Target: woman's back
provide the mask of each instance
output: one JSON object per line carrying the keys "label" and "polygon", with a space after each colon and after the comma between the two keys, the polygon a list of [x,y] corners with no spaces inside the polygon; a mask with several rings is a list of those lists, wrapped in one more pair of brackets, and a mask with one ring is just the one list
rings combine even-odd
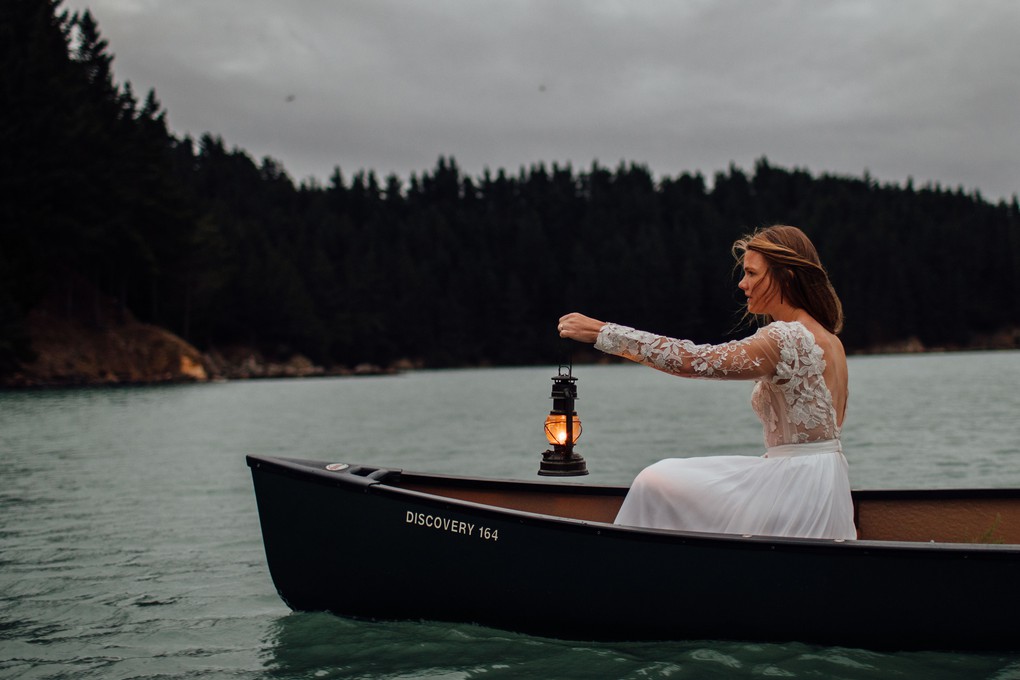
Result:
{"label": "woman's back", "polygon": [[762,423],[765,442],[768,447],[838,439],[846,402],[846,362],[838,339],[818,328],[820,339],[808,328],[810,317],[806,322],[773,322],[757,333],[774,346],[775,363],[769,374],[759,378],[752,393],[752,406]]}

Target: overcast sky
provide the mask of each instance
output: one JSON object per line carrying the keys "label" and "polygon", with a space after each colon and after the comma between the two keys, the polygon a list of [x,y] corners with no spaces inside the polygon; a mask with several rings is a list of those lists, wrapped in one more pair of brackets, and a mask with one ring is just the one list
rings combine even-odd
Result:
{"label": "overcast sky", "polygon": [[699,170],[709,177],[733,163],[748,170],[763,155],[776,165],[858,176],[867,170],[880,181],[927,183],[979,191],[992,201],[1020,193],[1020,3],[1015,0],[416,0],[68,0],[65,9],[91,9],[113,54],[116,81],[130,81],[140,99],[154,87],[177,135],[210,132],[259,159],[268,155],[280,161],[296,182],[312,176],[324,182],[336,165],[349,177],[360,168],[403,177],[433,169],[439,156],[452,156],[470,176],[502,168],[512,173],[542,161],[586,170],[594,160],[613,169],[620,161],[642,163],[658,176]]}

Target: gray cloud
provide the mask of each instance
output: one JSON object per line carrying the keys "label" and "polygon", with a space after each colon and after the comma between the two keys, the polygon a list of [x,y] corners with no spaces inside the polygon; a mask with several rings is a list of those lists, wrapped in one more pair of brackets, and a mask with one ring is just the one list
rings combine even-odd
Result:
{"label": "gray cloud", "polygon": [[878,179],[900,182],[907,177],[977,190],[994,199],[1020,192],[1020,40],[1020,4],[1008,0],[760,1],[429,0],[297,0],[288,4],[270,0],[73,0],[67,9],[91,7],[115,55],[116,78],[130,81],[139,93],[155,87],[178,134],[211,132],[255,155],[278,158],[296,179],[327,177],[336,165],[348,175],[361,168],[403,176],[431,169],[439,155],[452,155],[468,173],[556,162],[584,169],[594,160],[613,167],[622,160],[643,163],[660,176],[698,169],[710,175],[734,162],[746,168],[764,154],[777,164],[856,175],[867,169]]}

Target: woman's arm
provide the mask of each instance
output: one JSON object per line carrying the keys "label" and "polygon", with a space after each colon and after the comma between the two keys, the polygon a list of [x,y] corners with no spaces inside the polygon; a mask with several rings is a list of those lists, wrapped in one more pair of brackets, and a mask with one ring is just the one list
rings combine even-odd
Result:
{"label": "woman's arm", "polygon": [[688,377],[718,379],[757,379],[773,374],[780,359],[780,348],[778,340],[764,328],[746,339],[715,345],[697,345],[690,341],[661,336],[610,323],[605,323],[573,312],[561,318],[558,327],[560,336],[594,344],[601,351],[620,356],[674,375]]}

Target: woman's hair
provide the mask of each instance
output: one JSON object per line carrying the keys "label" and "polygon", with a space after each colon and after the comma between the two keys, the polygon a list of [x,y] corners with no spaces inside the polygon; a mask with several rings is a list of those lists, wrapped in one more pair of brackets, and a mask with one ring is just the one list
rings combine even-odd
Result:
{"label": "woman's hair", "polygon": [[765,258],[771,278],[766,294],[778,285],[780,299],[806,311],[826,329],[835,334],[841,332],[843,325],[842,305],[821,263],[816,249],[808,237],[798,227],[775,225],[754,232],[737,240],[731,249],[739,264],[747,251],[757,252]]}

